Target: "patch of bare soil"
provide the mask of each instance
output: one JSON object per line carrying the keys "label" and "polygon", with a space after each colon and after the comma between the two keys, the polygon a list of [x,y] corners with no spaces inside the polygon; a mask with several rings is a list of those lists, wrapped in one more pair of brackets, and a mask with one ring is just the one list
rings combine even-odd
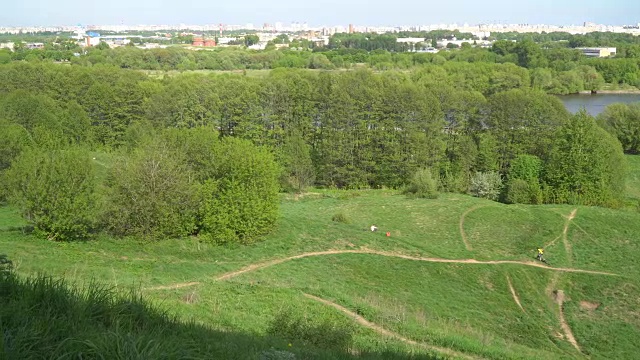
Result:
{"label": "patch of bare soil", "polygon": [[517,305],[520,307],[523,312],[525,311],[516,292],[508,275],[506,276],[509,287],[511,293]]}
{"label": "patch of bare soil", "polygon": [[567,300],[563,290],[557,290],[553,292],[554,296],[554,301],[558,304],[559,312],[559,319],[564,333],[566,338],[577,350],[581,352],[581,350],[569,326],[564,317],[563,306],[564,302]]}
{"label": "patch of bare soil", "polygon": [[596,303],[585,301],[580,301],[579,306],[580,304],[581,309],[591,311],[593,311],[600,307],[601,304],[600,303]]}

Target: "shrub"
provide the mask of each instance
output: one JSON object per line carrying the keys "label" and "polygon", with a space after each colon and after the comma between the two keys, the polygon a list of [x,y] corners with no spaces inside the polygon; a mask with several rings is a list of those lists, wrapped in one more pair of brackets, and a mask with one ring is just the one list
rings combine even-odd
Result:
{"label": "shrub", "polygon": [[497,172],[476,172],[476,174],[472,176],[469,192],[474,196],[491,200],[497,200],[500,194],[502,187],[502,176]]}
{"label": "shrub", "polygon": [[415,173],[405,191],[409,195],[421,198],[436,199],[438,196],[438,182],[432,175],[431,171],[428,169],[421,169]]}
{"label": "shrub", "polygon": [[333,214],[332,221],[342,223],[348,224],[350,222],[347,216],[343,213],[338,213],[334,215]]}
{"label": "shrub", "polygon": [[195,185],[192,181],[184,161],[178,154],[161,141],[150,141],[128,157],[124,157],[112,167],[107,180],[108,191],[104,221],[109,231],[119,236],[134,236],[149,239],[157,239],[161,237],[178,237],[188,235],[195,230]]}
{"label": "shrub", "polygon": [[51,240],[68,240],[85,239],[90,235],[95,223],[97,198],[95,192],[95,172],[88,153],[82,149],[50,150],[30,149],[23,152],[14,162],[6,174],[5,179],[8,185],[10,201],[18,207],[27,221],[33,225],[36,232],[44,235]]}
{"label": "shrub", "polygon": [[509,180],[509,182],[507,185],[507,192],[506,199],[508,203],[519,204],[527,204],[531,201],[530,187],[528,183],[524,180],[520,179]]}
{"label": "shrub", "polygon": [[269,231],[276,222],[278,211],[278,192],[279,188],[278,179],[280,171],[272,155],[268,150],[256,146],[248,141],[234,138],[224,138],[213,146],[210,165],[208,169],[207,179],[200,190],[201,202],[199,215],[201,219],[201,232],[203,238],[220,243],[238,242],[247,243],[254,241],[256,237]]}

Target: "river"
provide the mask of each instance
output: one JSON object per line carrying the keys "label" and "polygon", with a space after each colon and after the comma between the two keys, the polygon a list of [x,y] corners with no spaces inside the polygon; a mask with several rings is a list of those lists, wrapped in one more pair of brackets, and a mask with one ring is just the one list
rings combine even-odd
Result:
{"label": "river", "polygon": [[640,102],[640,94],[594,94],[592,95],[587,94],[583,95],[569,95],[557,96],[563,102],[565,106],[571,113],[575,113],[584,107],[592,116],[596,116],[603,111],[607,105],[618,102],[627,103]]}

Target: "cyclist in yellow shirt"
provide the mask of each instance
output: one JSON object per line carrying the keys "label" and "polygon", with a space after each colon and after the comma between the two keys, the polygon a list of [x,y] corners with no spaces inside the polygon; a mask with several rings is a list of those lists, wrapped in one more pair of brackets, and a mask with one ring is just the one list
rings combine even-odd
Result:
{"label": "cyclist in yellow shirt", "polygon": [[544,253],[544,249],[542,248],[537,248],[537,259],[545,263],[546,263],[546,260],[543,255]]}

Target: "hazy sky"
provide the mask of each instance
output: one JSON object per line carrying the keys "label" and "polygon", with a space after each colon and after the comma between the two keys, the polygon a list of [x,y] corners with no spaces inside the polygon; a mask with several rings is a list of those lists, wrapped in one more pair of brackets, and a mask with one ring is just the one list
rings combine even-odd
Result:
{"label": "hazy sky", "polygon": [[0,7],[0,26],[40,25],[141,24],[238,24],[253,23],[257,26],[267,22],[307,22],[312,26],[345,24],[352,23],[359,25],[420,25],[444,23],[516,23],[579,24],[586,21],[608,24],[640,24],[640,0],[434,0],[314,0],[150,0],[2,0]]}

